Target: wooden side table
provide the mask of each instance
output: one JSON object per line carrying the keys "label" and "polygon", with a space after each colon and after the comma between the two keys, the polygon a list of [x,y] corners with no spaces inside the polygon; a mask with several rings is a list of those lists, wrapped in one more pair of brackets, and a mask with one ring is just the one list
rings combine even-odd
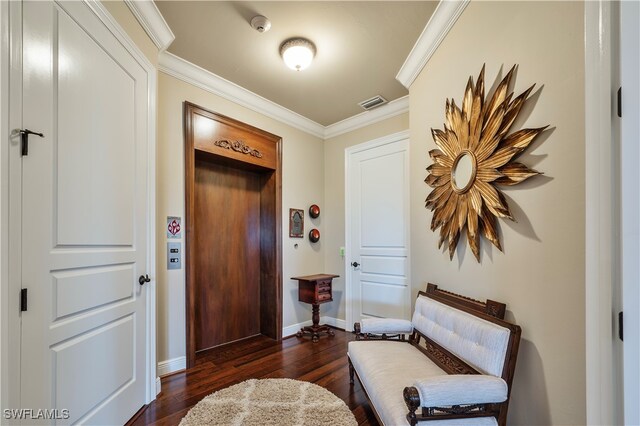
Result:
{"label": "wooden side table", "polygon": [[323,274],[317,274],[307,276],[295,277],[291,278],[299,281],[299,301],[312,305],[312,326],[306,326],[301,328],[297,333],[297,337],[301,337],[305,334],[311,334],[314,344],[318,341],[321,334],[326,334],[330,336],[334,336],[333,330],[329,327],[325,325],[319,325],[319,304],[326,303],[332,301],[332,279],[340,276],[339,275]]}

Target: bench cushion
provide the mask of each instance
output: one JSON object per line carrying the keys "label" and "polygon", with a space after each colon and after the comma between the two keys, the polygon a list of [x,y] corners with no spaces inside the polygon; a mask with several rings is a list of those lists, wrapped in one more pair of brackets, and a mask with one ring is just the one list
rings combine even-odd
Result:
{"label": "bench cushion", "polygon": [[419,296],[416,301],[415,309],[412,321],[414,328],[457,356],[482,373],[502,377],[506,353],[508,346],[510,330],[481,318],[443,304],[425,296]]}
{"label": "bench cushion", "polygon": [[446,375],[428,378],[428,379],[414,382],[419,394],[422,407],[445,407],[455,405],[472,404],[495,403],[504,402],[508,397],[508,387],[505,381],[501,378],[489,375],[472,375]]}
{"label": "bench cushion", "polygon": [[[411,386],[417,381],[446,374],[427,357],[414,347],[407,343],[390,341],[353,341],[348,343],[348,354],[361,382],[382,422],[387,426],[403,425],[408,424],[406,417],[408,410],[403,398],[404,387]],[[426,426],[445,426],[469,425],[469,419],[463,419],[459,422],[454,420],[420,422]],[[473,425],[497,425],[494,417],[473,419]]]}
{"label": "bench cushion", "polygon": [[411,334],[413,331],[413,327],[410,321],[401,319],[381,318],[369,318],[361,320],[361,332],[363,333],[384,334],[382,333],[391,334]]}

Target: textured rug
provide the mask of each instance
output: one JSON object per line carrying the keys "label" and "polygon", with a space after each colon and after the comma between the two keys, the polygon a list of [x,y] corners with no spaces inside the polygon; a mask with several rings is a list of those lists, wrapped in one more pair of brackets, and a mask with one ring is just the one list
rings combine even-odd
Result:
{"label": "textured rug", "polygon": [[259,425],[358,426],[355,418],[344,402],[332,393],[317,385],[307,382],[288,379],[266,379],[260,380],[252,379],[218,391],[206,397],[193,407],[181,421],[179,426],[228,425]]}

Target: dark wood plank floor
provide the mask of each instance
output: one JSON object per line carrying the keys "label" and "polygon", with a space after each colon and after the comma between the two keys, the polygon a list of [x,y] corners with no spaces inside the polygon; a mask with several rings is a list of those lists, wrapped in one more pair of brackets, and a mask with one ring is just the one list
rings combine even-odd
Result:
{"label": "dark wood plank floor", "polygon": [[184,372],[173,374],[162,379],[162,392],[154,402],[135,420],[134,425],[177,425],[190,408],[206,396],[218,390],[251,378],[288,378],[313,382],[329,390],[345,401],[354,414],[360,425],[378,425],[357,378],[352,386],[349,382],[347,358],[347,342],[353,339],[353,335],[337,329],[333,338],[322,337],[318,343],[312,343],[309,338],[300,338],[293,337],[277,342],[262,336],[252,338],[209,351],[205,355],[198,355],[197,366]]}

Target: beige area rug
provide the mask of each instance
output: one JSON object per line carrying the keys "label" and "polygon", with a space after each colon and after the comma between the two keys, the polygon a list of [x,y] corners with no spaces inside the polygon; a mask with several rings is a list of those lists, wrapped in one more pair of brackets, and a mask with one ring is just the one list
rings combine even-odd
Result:
{"label": "beige area rug", "polygon": [[319,386],[308,382],[286,379],[252,379],[218,391],[206,397],[193,407],[181,421],[179,426],[228,425],[260,425],[357,426],[355,418],[344,402],[334,394]]}

